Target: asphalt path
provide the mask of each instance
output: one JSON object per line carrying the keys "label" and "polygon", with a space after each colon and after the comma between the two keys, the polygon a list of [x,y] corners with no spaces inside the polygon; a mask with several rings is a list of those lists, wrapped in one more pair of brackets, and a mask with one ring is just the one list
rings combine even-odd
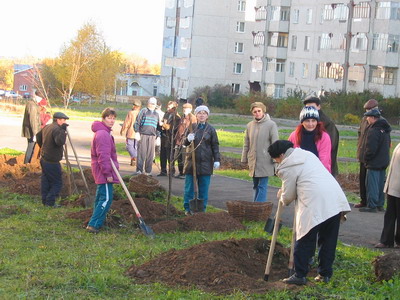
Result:
{"label": "asphalt path", "polygon": [[[367,247],[373,247],[379,240],[383,224],[384,213],[360,213],[357,209],[353,209],[348,215],[348,219],[340,228],[339,238],[343,243],[353,245]],[[248,181],[221,176],[217,175],[213,175],[210,189],[209,204],[222,209],[226,209],[226,202],[230,200],[241,200],[252,201],[252,183]],[[27,144],[26,138],[21,137],[21,132],[22,116],[17,114],[12,114],[0,111],[0,149],[5,147],[25,152]],[[90,167],[90,143],[93,136],[91,129],[91,124],[94,119],[82,120],[76,120],[70,119],[68,130],[79,160],[83,167]],[[119,156],[120,170],[122,175],[132,174],[135,170],[129,165],[130,161],[129,157],[125,156]],[[183,196],[183,188],[184,180],[172,178],[172,194],[179,196]],[[293,206],[289,206],[284,208],[282,219],[284,225],[291,227],[293,218]],[[268,187],[268,200],[274,203],[273,216],[277,205],[277,188],[273,187]],[[124,138],[119,135],[120,124],[116,123],[113,129],[115,133],[114,136],[117,143],[124,143]],[[71,147],[68,142],[68,150],[69,158],[72,164],[77,163]],[[168,177],[156,177],[164,187],[168,187]],[[160,172],[156,164],[153,168],[153,176],[155,176]]]}

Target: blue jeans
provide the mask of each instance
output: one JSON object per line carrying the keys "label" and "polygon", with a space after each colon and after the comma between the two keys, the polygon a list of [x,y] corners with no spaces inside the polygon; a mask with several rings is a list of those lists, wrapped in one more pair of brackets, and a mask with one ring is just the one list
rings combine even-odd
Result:
{"label": "blue jeans", "polygon": [[106,184],[97,184],[96,197],[94,205],[93,213],[88,225],[97,229],[102,227],[106,218],[107,213],[112,203],[113,197],[113,183],[108,183]]}
{"label": "blue jeans", "polygon": [[367,169],[366,180],[366,188],[367,200],[367,204],[369,208],[383,207],[384,203],[384,195],[383,191],[385,180],[385,170],[377,170]]}
{"label": "blue jeans", "polygon": [[[209,187],[211,179],[211,175],[199,175],[201,176],[197,176],[198,188],[198,199],[200,199],[204,201],[204,211],[206,210],[208,199],[208,195]],[[194,198],[194,184],[193,175],[186,174],[185,178],[184,195],[184,207],[185,211],[190,211],[190,206],[189,201]]]}
{"label": "blue jeans", "polygon": [[127,138],[126,141],[126,149],[129,153],[131,158],[136,158],[137,156],[137,147],[138,143],[137,140],[129,138]]}
{"label": "blue jeans", "polygon": [[62,172],[60,163],[51,163],[41,160],[40,162],[42,170],[41,181],[41,191],[42,201],[43,205],[50,206],[54,206],[55,204],[56,198],[58,198],[62,187]]}
{"label": "blue jeans", "polygon": [[340,213],[313,227],[305,236],[295,242],[294,257],[295,272],[297,277],[306,277],[309,270],[309,259],[314,256],[317,240],[318,240],[319,249],[318,256],[318,274],[327,277],[331,277],[333,273],[332,265],[334,261],[340,223]]}
{"label": "blue jeans", "polygon": [[253,177],[253,182],[254,198],[253,202],[266,202],[267,200],[268,179],[268,177]]}

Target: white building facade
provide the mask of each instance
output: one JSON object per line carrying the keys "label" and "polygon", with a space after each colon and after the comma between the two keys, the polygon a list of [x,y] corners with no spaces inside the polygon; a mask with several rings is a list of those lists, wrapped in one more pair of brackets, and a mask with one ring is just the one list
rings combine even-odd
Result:
{"label": "white building facade", "polygon": [[296,90],[308,93],[323,90],[339,90],[361,92],[365,90],[375,90],[386,96],[400,96],[400,83],[398,78],[400,30],[400,1],[347,1],[337,2],[322,0],[220,0],[216,1],[204,0],[166,0],[162,65],[159,94],[170,95],[187,99],[196,87],[211,86],[218,84],[231,85],[233,93],[247,93],[251,90],[257,91],[261,90],[276,98],[286,97]]}

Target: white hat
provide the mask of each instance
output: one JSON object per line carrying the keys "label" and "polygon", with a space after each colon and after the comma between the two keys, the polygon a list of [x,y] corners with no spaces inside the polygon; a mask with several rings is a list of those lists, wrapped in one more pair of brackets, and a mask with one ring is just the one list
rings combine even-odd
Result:
{"label": "white hat", "polygon": [[198,112],[202,111],[204,111],[209,115],[210,115],[210,111],[208,107],[204,105],[199,105],[201,106],[196,107],[195,112],[195,116]]}
{"label": "white hat", "polygon": [[320,120],[318,111],[315,107],[311,106],[307,106],[309,107],[304,107],[300,113],[299,117],[300,123],[303,123],[304,120],[309,119],[314,119],[318,121]]}
{"label": "white hat", "polygon": [[157,99],[154,97],[152,97],[148,99],[148,104],[152,104],[156,105],[157,103]]}

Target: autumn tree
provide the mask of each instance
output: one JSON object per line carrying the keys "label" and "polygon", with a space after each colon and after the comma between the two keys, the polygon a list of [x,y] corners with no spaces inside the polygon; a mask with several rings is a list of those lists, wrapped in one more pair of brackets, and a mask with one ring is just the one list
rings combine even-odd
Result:
{"label": "autumn tree", "polygon": [[13,83],[13,62],[8,60],[0,60],[0,88],[3,89],[12,89]]}
{"label": "autumn tree", "polygon": [[125,73],[138,74],[151,74],[151,67],[147,59],[135,54],[129,55],[124,54],[123,58],[124,70]]}

